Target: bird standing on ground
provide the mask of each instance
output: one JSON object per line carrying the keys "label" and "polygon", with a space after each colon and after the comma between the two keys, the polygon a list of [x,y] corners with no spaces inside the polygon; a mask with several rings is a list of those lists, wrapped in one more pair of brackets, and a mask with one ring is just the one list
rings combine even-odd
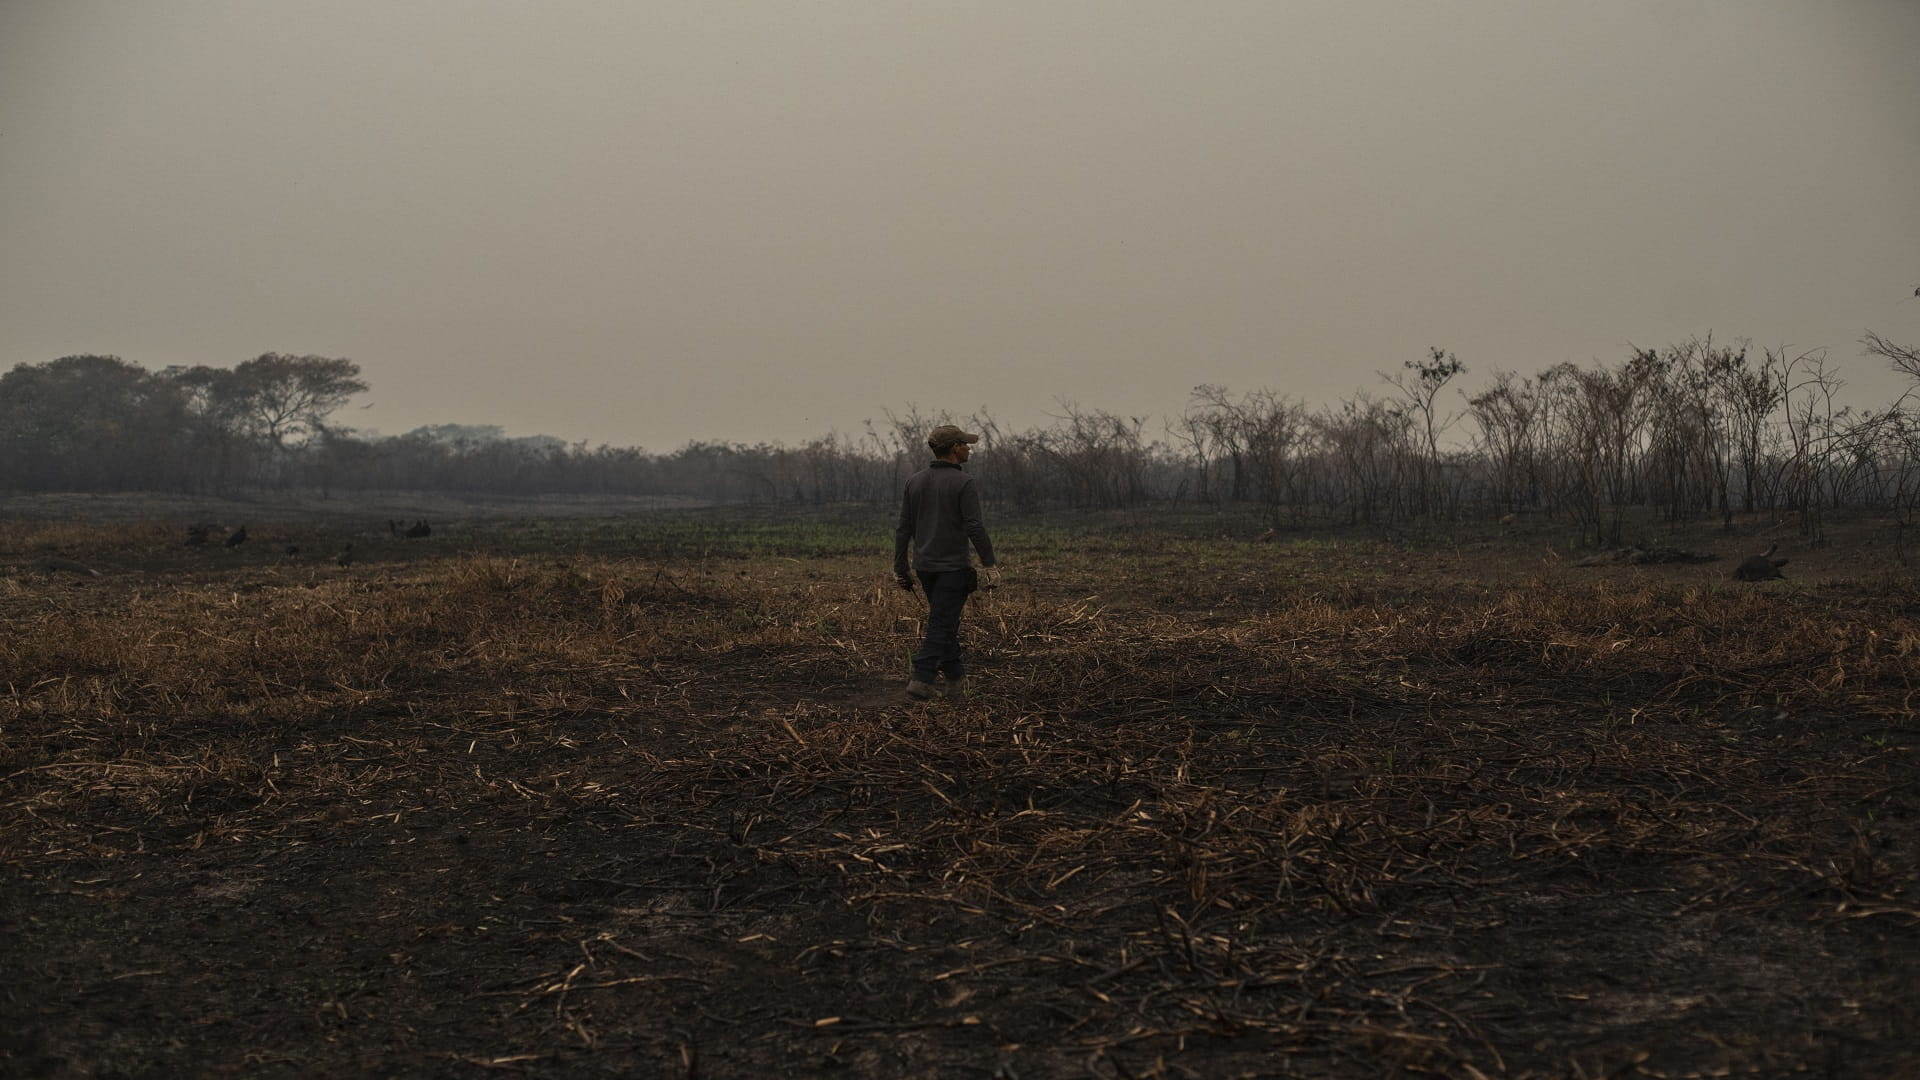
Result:
{"label": "bird standing on ground", "polygon": [[236,548],[247,540],[247,528],[244,524],[227,537],[224,545],[229,549]]}
{"label": "bird standing on ground", "polygon": [[335,558],[336,565],[344,568],[348,566],[352,563],[354,556],[353,543],[347,542]]}
{"label": "bird standing on ground", "polygon": [[405,535],[409,538],[424,538],[431,535],[431,528],[424,520],[420,520],[407,529]]}

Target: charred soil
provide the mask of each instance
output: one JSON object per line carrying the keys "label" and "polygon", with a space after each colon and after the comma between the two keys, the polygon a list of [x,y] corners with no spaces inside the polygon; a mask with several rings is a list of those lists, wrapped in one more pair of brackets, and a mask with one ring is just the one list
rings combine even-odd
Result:
{"label": "charred soil", "polygon": [[[886,521],[693,511],[622,518],[439,520],[424,541],[340,519],[258,521],[238,551],[183,549],[175,522],[0,524],[0,1075],[1151,1077],[1914,1075],[1920,1010],[1914,695],[1920,663],[1920,589],[1878,564],[1851,572],[1831,547],[1786,581],[1737,584],[1722,564],[1574,569],[1535,542],[1229,535],[1111,522],[1013,524],[999,532],[1009,583],[972,601],[964,627],[977,678],[967,701],[910,702],[898,693],[921,609],[887,584]],[[35,560],[54,550],[103,569],[99,577],[45,573]]]}

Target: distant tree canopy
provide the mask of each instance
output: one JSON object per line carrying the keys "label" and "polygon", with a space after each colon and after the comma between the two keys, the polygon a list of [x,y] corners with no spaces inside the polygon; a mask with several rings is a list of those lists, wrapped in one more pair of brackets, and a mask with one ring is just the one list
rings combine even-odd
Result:
{"label": "distant tree canopy", "polygon": [[[1561,519],[1596,542],[1619,542],[1627,508],[1653,508],[1674,521],[1757,511],[1796,516],[1803,531],[1817,537],[1826,511],[1839,506],[1893,510],[1903,526],[1920,522],[1920,397],[1911,392],[1881,410],[1854,411],[1835,403],[1839,382],[1820,350],[1794,355],[1705,339],[1634,350],[1616,364],[1556,365],[1533,375],[1494,370],[1478,393],[1456,388],[1468,365],[1439,347],[1380,376],[1384,388],[1317,407],[1270,391],[1196,386],[1180,415],[1158,421],[1060,402],[1050,424],[1011,431],[988,415],[892,414],[855,435],[832,432],[799,445],[694,442],[668,454],[567,442],[549,435],[510,438],[496,425],[448,423],[382,439],[334,425],[333,415],[368,386],[351,360],[268,353],[228,369],[172,366],[156,374],[111,356],[72,356],[0,374],[0,490],[220,490],[251,487],[534,493],[672,494],[718,501],[796,502],[889,501],[927,456],[924,434],[939,422],[959,421],[985,437],[971,465],[991,500],[1023,507],[1124,507],[1159,501],[1248,506],[1276,524],[1316,520],[1385,523],[1532,512]],[[1864,349],[1920,383],[1920,353],[1869,333]]]}
{"label": "distant tree canopy", "polygon": [[156,374],[113,356],[70,356],[44,364],[22,364],[0,377],[0,442],[9,452],[0,466],[0,485],[35,490],[192,488],[272,481],[289,454],[319,439],[333,414],[355,394],[368,390],[352,360],[268,353],[230,369],[172,366]]}
{"label": "distant tree canopy", "polygon": [[0,377],[0,446],[5,449],[0,466],[10,486],[57,489],[172,487],[177,475],[155,448],[170,446],[190,423],[186,398],[176,386],[116,357],[86,355],[66,357],[39,365],[20,365]]}
{"label": "distant tree canopy", "polygon": [[465,445],[477,446],[506,440],[504,429],[498,425],[487,425],[447,423],[445,424],[425,425],[406,433],[406,437],[457,447]]}
{"label": "distant tree canopy", "polygon": [[509,437],[499,425],[448,424],[423,425],[407,433],[402,438],[415,439],[459,449],[475,449],[493,444],[510,444],[541,453],[565,450],[568,445],[564,440],[548,435]]}
{"label": "distant tree canopy", "polygon": [[235,433],[264,441],[279,449],[316,437],[324,430],[328,419],[354,395],[368,391],[368,385],[359,378],[359,368],[351,360],[267,353],[227,370],[200,366],[188,368],[170,367],[160,374],[192,393],[200,414]]}

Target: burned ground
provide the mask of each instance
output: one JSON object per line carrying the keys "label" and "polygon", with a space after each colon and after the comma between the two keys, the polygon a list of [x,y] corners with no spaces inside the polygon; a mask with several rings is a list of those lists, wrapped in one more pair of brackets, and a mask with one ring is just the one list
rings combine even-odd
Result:
{"label": "burned ground", "polygon": [[[1738,585],[1721,565],[1573,570],[1537,544],[1285,536],[1264,545],[1196,520],[1013,524],[1000,531],[1010,582],[969,609],[978,687],[967,702],[909,703],[896,694],[916,623],[915,599],[887,588],[885,528],[841,518],[684,512],[620,519],[441,521],[425,543],[324,519],[255,524],[259,551],[181,551],[168,523],[0,526],[0,1071],[10,1075],[1127,1076],[1899,1076],[1920,1068],[1908,1034],[1919,1021],[1912,693],[1920,656],[1920,591],[1898,573],[1826,551],[1788,581]],[[100,579],[41,574],[32,560],[53,549],[107,568]],[[360,558],[343,569],[325,555],[350,539]]]}

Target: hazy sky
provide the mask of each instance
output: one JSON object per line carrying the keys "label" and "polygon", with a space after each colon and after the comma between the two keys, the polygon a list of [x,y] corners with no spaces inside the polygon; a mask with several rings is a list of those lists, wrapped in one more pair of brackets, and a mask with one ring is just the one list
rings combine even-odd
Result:
{"label": "hazy sky", "polygon": [[1902,384],[1858,349],[1863,331],[1920,340],[1920,2],[1905,0],[1254,2],[768,2],[612,0],[0,0],[0,368],[92,351],[143,363],[232,365],[267,351],[351,357],[374,387],[347,422],[389,433],[450,421],[665,451],[694,439],[799,441],[918,403],[924,411],[986,409],[1012,427],[1044,422],[1059,398],[1127,414],[1174,415],[1203,381],[1333,402],[1438,344],[1468,363],[1470,388],[1495,367],[1531,372],[1707,334],[1828,351],[1854,393],[1879,403]]}

